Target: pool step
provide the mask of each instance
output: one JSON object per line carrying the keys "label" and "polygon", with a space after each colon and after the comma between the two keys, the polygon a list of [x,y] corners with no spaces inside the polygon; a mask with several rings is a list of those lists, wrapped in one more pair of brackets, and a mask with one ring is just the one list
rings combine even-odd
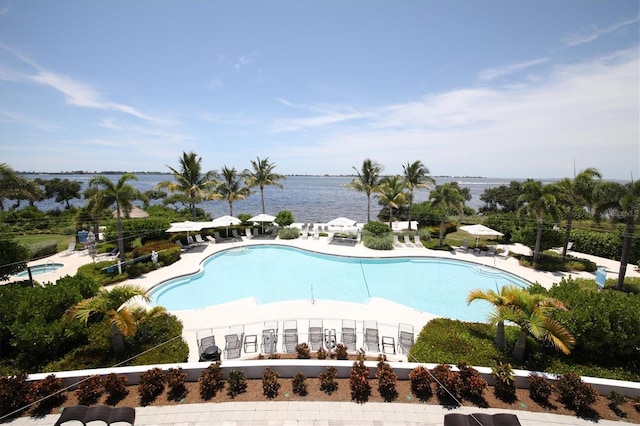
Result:
{"label": "pool step", "polygon": [[490,277],[504,277],[504,273],[503,272],[496,269],[483,266],[475,266],[474,268],[473,266],[473,271],[481,275],[487,276]]}
{"label": "pool step", "polygon": [[225,254],[228,255],[238,256],[245,255],[251,252],[253,250],[249,247],[240,247],[232,249],[226,251]]}

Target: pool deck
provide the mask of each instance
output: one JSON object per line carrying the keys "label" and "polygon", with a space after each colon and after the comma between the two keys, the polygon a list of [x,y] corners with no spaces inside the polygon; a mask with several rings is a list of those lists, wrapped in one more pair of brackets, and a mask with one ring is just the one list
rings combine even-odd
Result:
{"label": "pool deck", "polygon": [[[445,414],[452,411],[439,405],[371,403],[272,402],[238,403],[212,403],[159,407],[137,407],[136,425],[180,426],[195,425],[264,425],[363,426],[368,425],[442,425]],[[300,342],[306,341],[307,319],[323,318],[324,328],[335,329],[340,342],[341,319],[357,320],[358,336],[358,347],[362,347],[362,320],[374,320],[378,322],[379,334],[396,338],[398,323],[413,324],[416,336],[433,315],[382,299],[372,298],[367,304],[351,303],[326,300],[300,300],[258,305],[251,298],[201,309],[172,312],[184,322],[184,337],[190,348],[189,361],[198,361],[196,334],[198,330],[212,328],[218,345],[224,348],[224,337],[230,326],[245,325],[245,335],[257,334],[259,343],[264,320],[277,320],[282,334],[282,320],[297,320]],[[180,261],[126,282],[149,289],[169,279],[197,272],[206,258],[218,251],[259,244],[280,244],[328,254],[363,257],[394,257],[421,256],[463,260],[497,268],[548,287],[569,275],[594,279],[596,274],[583,272],[561,273],[539,272],[520,266],[516,259],[497,256],[480,256],[472,253],[440,251],[411,247],[395,248],[389,251],[374,251],[359,244],[355,246],[331,245],[325,236],[318,239],[275,240],[253,239],[227,243],[207,244],[185,250]],[[488,412],[510,412],[517,414],[523,426],[546,425],[587,425],[593,422],[575,417],[518,411],[483,409],[475,407],[461,407],[454,411],[463,413]],[[92,261],[86,252],[75,252],[66,256],[57,255],[33,263],[42,264],[49,260],[65,265],[59,270],[33,277],[41,282],[54,282],[62,276],[75,274],[78,267]],[[606,267],[608,278],[617,277],[619,262],[571,252],[574,256],[592,259],[600,267]],[[6,423],[19,426],[52,424],[58,415],[49,415],[42,418],[23,417]],[[529,253],[529,248],[519,245],[498,245],[513,252]],[[627,267],[627,276],[640,276],[633,264]],[[403,354],[387,354],[388,360],[407,360]],[[599,420],[600,425],[620,425],[629,423]],[[243,358],[256,357],[260,351],[259,346],[257,353],[242,354]],[[277,351],[283,351],[279,343]]]}

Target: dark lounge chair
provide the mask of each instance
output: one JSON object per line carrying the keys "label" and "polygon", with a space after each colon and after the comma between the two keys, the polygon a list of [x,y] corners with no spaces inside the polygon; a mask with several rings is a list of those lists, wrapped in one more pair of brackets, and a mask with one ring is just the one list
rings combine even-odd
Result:
{"label": "dark lounge chair", "polygon": [[460,413],[450,413],[445,415],[444,420],[444,426],[480,426],[478,425],[487,426],[521,426],[521,425],[516,415],[505,413],[492,414],[482,413],[476,413],[467,415]]}
{"label": "dark lounge chair", "polygon": [[108,425],[119,422],[125,422],[134,425],[135,419],[135,409],[131,407],[119,407],[115,408],[107,406],[93,406],[89,407],[84,405],[77,405],[75,406],[65,407],[61,415],[53,426],[58,426],[68,421],[79,421],[85,425],[90,422],[100,420]]}

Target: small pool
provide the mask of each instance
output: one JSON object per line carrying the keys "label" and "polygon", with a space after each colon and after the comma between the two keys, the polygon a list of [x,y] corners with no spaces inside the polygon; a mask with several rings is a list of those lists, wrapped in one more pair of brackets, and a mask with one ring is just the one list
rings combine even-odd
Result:
{"label": "small pool", "polygon": [[[38,275],[52,272],[57,270],[63,267],[64,265],[60,263],[49,263],[45,264],[34,265],[30,267],[32,275]],[[13,276],[20,277],[28,277],[29,275],[28,269],[21,271]]]}
{"label": "small pool", "polygon": [[202,270],[197,274],[176,278],[161,284],[151,291],[154,305],[164,306],[169,310],[187,310],[225,303],[244,298],[255,298],[258,303],[267,303],[292,300],[334,300],[361,303],[365,303],[372,297],[383,298],[423,312],[468,321],[485,321],[490,306],[487,302],[477,301],[467,307],[466,298],[471,289],[495,289],[507,284],[515,284],[525,287],[530,284],[522,279],[498,269],[464,261],[425,257],[365,258],[334,256],[283,246],[264,245],[237,248],[220,252],[205,260]]}

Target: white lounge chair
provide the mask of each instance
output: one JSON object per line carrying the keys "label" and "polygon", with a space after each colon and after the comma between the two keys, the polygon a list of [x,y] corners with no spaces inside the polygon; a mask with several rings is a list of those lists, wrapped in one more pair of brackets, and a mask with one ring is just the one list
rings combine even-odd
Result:
{"label": "white lounge chair", "polygon": [[229,329],[229,334],[225,335],[225,345],[224,354],[227,359],[233,359],[241,357],[241,351],[243,343],[244,333],[244,325],[239,325],[237,326],[231,326]]}
{"label": "white lounge chair", "polygon": [[342,320],[342,325],[341,334],[342,344],[346,347],[348,351],[356,351],[356,324],[355,320]]}
{"label": "white lounge chair", "polygon": [[468,250],[468,244],[467,240],[463,240],[461,246],[459,247],[458,248],[459,251],[462,251],[467,252]]}
{"label": "white lounge chair", "polygon": [[250,228],[246,228],[245,231],[245,236],[248,238],[246,239],[251,239],[253,237],[252,232]]}
{"label": "white lounge chair", "polygon": [[316,351],[322,347],[323,341],[323,319],[309,319],[309,345],[311,350]]}
{"label": "white lounge chair", "polygon": [[398,327],[398,352],[403,353],[408,353],[414,343],[414,330],[413,325],[400,323]]}
{"label": "white lounge chair", "polygon": [[398,235],[394,234],[393,237],[393,243],[394,247],[400,248],[404,247],[403,246],[400,242],[398,238]]}
{"label": "white lounge chair", "polygon": [[411,241],[409,235],[404,235],[404,245],[407,247],[414,247],[414,245]]}
{"label": "white lounge chair", "polygon": [[283,349],[285,353],[295,353],[298,342],[298,337],[297,320],[285,320],[283,323]]}
{"label": "white lounge chair", "polygon": [[278,331],[278,321],[265,321],[264,324],[262,334],[262,342],[261,346],[263,352],[270,354],[275,353],[277,349]]}
{"label": "white lounge chair", "polygon": [[61,251],[61,256],[67,256],[69,255],[75,250],[76,244],[75,242],[71,242],[70,244],[69,242],[67,249],[62,252]]}
{"label": "white lounge chair", "polygon": [[196,234],[194,238],[195,238],[196,245],[197,244],[201,245],[207,243],[205,242],[200,234]]}
{"label": "white lounge chair", "polygon": [[424,248],[424,245],[421,240],[419,235],[417,234],[415,235],[414,236],[414,245],[419,248]]}
{"label": "white lounge chair", "polygon": [[376,352],[380,352],[379,345],[379,335],[377,321],[371,320],[365,320],[363,323],[364,346],[367,351]]}

